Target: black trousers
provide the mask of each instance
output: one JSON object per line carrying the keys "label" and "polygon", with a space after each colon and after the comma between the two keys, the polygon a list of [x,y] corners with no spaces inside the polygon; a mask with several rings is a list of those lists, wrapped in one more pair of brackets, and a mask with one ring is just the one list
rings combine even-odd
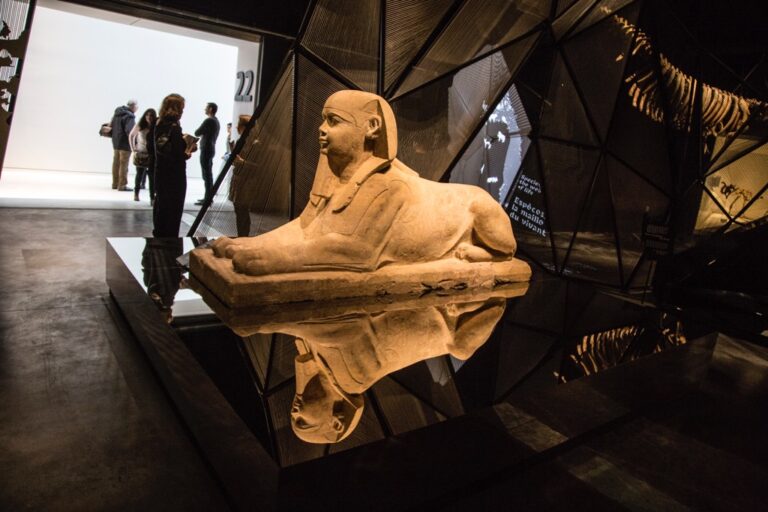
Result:
{"label": "black trousers", "polygon": [[201,149],[200,154],[200,161],[205,189],[205,199],[212,197],[213,179],[213,159],[215,155],[215,152],[210,150]]}
{"label": "black trousers", "polygon": [[249,205],[242,205],[235,203],[234,205],[234,209],[236,217],[236,228],[237,236],[240,237],[250,236],[250,229],[251,225]]}
{"label": "black trousers", "polygon": [[187,185],[185,172],[162,172],[162,169],[158,169],[155,174],[155,201],[153,211],[153,237],[178,237],[184,205]]}
{"label": "black trousers", "polygon": [[154,171],[154,166],[150,167],[142,167],[136,166],[136,174],[134,188],[135,191],[138,192],[145,178],[149,181],[149,189],[150,199],[155,199]]}

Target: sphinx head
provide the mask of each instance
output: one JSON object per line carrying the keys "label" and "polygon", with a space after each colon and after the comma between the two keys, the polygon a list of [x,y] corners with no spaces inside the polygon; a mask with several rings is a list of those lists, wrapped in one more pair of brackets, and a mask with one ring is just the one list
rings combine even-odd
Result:
{"label": "sphinx head", "polygon": [[386,100],[372,93],[352,90],[344,90],[333,94],[327,99],[322,112],[323,121],[319,128],[321,153],[326,154],[329,159],[355,160],[365,153],[388,160],[394,159],[397,152],[397,130],[393,112]]}
{"label": "sphinx head", "polygon": [[362,396],[347,394],[336,385],[328,371],[315,361],[311,353],[299,355],[295,360],[296,374],[296,392],[291,411],[291,425],[294,432],[299,438],[306,442],[319,444],[336,443],[341,441],[351,434],[359,422],[363,412],[364,400]]}

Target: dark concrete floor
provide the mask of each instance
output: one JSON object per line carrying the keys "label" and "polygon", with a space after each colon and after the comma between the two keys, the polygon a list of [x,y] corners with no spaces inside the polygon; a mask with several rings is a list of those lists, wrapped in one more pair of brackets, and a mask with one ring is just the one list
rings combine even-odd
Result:
{"label": "dark concrete floor", "polygon": [[662,402],[641,414],[634,415],[608,429],[591,436],[549,461],[512,475],[504,482],[452,504],[447,510],[476,510],[607,511],[657,512],[662,511],[729,511],[736,512],[765,510],[768,499],[768,437],[765,433],[768,426],[768,349],[719,335],[704,378],[694,391],[668,402]]}
{"label": "dark concrete floor", "polygon": [[150,236],[151,211],[0,209],[0,278],[3,284],[0,293],[0,510],[228,510],[220,489],[200,457],[136,344],[123,338],[107,308],[108,290],[105,281],[105,236]]}

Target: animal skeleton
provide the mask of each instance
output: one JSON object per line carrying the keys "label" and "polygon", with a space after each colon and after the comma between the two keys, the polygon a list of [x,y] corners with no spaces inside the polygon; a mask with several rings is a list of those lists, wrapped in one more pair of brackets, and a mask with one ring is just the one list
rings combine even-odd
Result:
{"label": "animal skeleton", "polygon": [[[668,348],[686,344],[687,340],[682,331],[682,324],[678,321],[674,321],[673,326],[661,326],[655,331],[657,335],[652,347],[641,347],[635,346],[647,329],[639,326],[631,326],[616,328],[583,336],[580,343],[576,345],[575,352],[569,355],[568,362],[575,369],[578,376],[591,375],[626,362],[634,360],[648,353],[658,353]],[[554,375],[558,382],[563,383],[576,378],[572,372],[561,373],[556,371]],[[662,318],[662,323],[669,323],[665,314]],[[642,348],[646,350],[637,350]]]}
{"label": "animal skeleton", "polygon": [[[702,131],[705,136],[731,136],[741,131],[754,113],[768,114],[768,105],[755,99],[742,97],[702,82],[701,86],[702,100]],[[660,59],[661,77],[667,98],[667,103],[673,110],[671,123],[677,130],[690,131],[695,97],[698,86],[698,80],[671,63],[663,54],[659,54]],[[659,80],[655,68],[645,67],[625,77],[625,82],[629,87],[628,93],[632,100],[632,105],[656,122],[663,122],[664,115],[659,88]],[[653,56],[652,45],[649,36],[625,18],[613,14],[613,18],[627,35],[634,38],[634,44],[631,50],[631,55],[642,54],[649,58]],[[611,13],[608,9],[603,7],[604,12]]]}

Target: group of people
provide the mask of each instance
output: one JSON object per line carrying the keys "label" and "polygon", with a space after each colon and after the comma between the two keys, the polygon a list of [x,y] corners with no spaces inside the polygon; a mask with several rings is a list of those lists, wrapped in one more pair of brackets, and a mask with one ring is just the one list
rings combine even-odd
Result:
{"label": "group of people", "polygon": [[[144,112],[137,123],[134,116],[139,106],[134,99],[116,109],[110,124],[113,149],[112,188],[121,191],[134,191],[134,201],[140,201],[139,194],[145,183],[149,184],[150,201],[153,207],[153,237],[178,237],[186,193],[186,162],[194,152],[199,150],[202,175],[205,187],[205,197],[195,203],[201,205],[212,200],[213,184],[213,160],[220,127],[216,114],[218,106],[214,103],[208,103],[205,108],[206,118],[195,132],[194,137],[183,133],[180,124],[185,105],[185,99],[177,94],[170,94],[163,99],[159,113],[150,108]],[[128,170],[131,153],[136,170],[134,188],[128,187]]]}

